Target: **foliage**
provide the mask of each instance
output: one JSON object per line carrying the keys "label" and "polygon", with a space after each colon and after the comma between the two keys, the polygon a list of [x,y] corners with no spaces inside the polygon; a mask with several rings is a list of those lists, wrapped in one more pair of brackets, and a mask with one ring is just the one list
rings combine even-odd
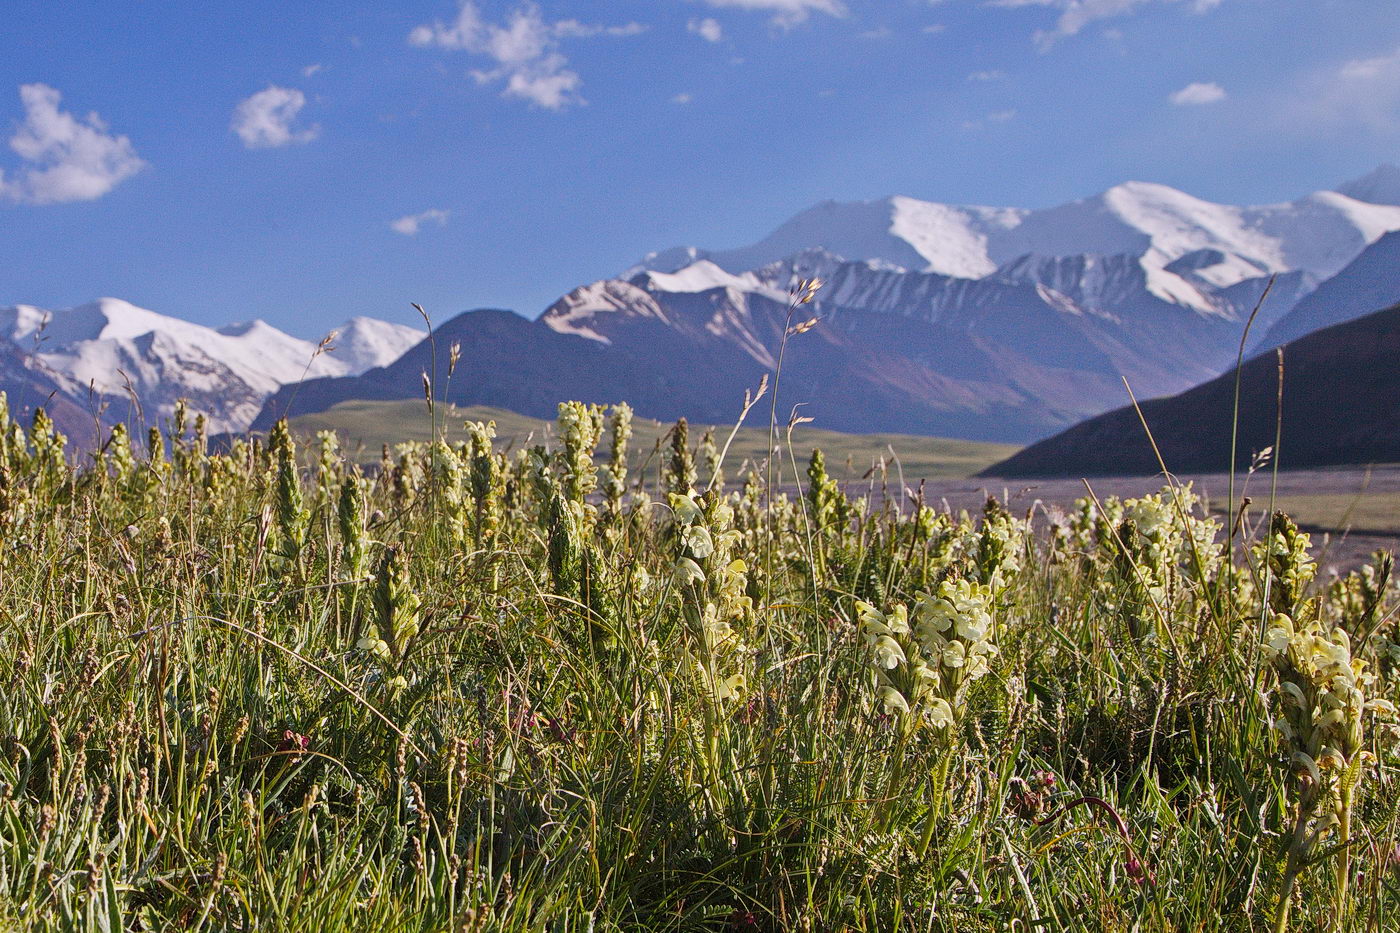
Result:
{"label": "foliage", "polygon": [[667,448],[629,453],[631,410],[561,405],[556,446],[507,449],[487,422],[469,424],[462,440],[404,444],[364,472],[327,435],[299,445],[287,427],[217,452],[182,413],[139,452],[120,425],[100,451],[73,465],[47,417],[15,426],[0,399],[0,929],[899,931],[906,930],[1397,929],[1400,895],[1394,713],[1400,652],[1389,558],[1344,577],[1318,580],[1306,537],[1280,515],[1229,564],[1221,527],[1188,488],[1125,501],[1085,498],[1071,514],[1013,514],[994,501],[979,516],[953,515],[831,478],[819,453],[800,472],[751,460],[723,463],[715,438],[673,429]]}

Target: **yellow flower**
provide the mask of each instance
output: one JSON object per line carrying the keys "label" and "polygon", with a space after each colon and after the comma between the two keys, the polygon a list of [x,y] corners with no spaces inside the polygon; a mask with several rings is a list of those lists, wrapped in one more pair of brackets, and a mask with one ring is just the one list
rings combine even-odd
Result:
{"label": "yellow flower", "polygon": [[909,713],[909,704],[901,693],[893,687],[884,686],[879,689],[878,695],[887,712]]}
{"label": "yellow flower", "polygon": [[887,670],[893,669],[907,660],[904,652],[897,641],[887,635],[880,635],[872,646],[877,664]]}

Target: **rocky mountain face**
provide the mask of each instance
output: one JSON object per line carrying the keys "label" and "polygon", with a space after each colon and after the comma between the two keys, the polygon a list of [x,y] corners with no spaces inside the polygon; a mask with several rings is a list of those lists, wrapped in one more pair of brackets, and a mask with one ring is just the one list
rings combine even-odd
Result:
{"label": "rocky mountain face", "polygon": [[[1282,412],[1278,406],[1280,369],[1276,351],[1268,351],[1248,361],[1241,371],[1240,412],[1236,464],[1244,469],[1259,452],[1272,448],[1281,422],[1282,436],[1273,454],[1284,468],[1400,461],[1400,347],[1400,305],[1305,335],[1283,348]],[[1236,378],[1233,371],[1176,396],[1143,402],[1141,412],[1127,406],[1089,420],[1028,447],[986,471],[986,475],[1012,477],[1156,474],[1161,468],[1141,423],[1146,420],[1168,469],[1182,473],[1228,471]]]}
{"label": "rocky mountain face", "polygon": [[35,408],[43,407],[60,431],[76,445],[87,449],[99,441],[98,419],[78,401],[69,397],[60,386],[42,372],[31,369],[27,364],[26,355],[17,348],[0,341],[0,391],[5,397],[5,408],[9,416],[27,427],[32,419]]}

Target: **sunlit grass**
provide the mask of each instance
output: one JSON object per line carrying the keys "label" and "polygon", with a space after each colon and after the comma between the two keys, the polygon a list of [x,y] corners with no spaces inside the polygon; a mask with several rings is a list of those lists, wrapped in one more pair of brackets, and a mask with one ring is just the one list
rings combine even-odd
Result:
{"label": "sunlit grass", "polygon": [[[407,444],[363,472],[328,434],[296,448],[292,431],[212,457],[183,417],[147,446],[119,434],[75,469],[43,420],[29,431],[0,423],[0,928],[52,930],[999,930],[1398,929],[1396,760],[1388,704],[1397,700],[1396,590],[1386,559],[1343,579],[1318,578],[1302,536],[1280,517],[1224,560],[1225,531],[1186,490],[1014,515],[993,502],[971,517],[872,492],[869,482],[839,482],[808,449],[784,450],[769,493],[759,449],[735,447],[723,463],[692,425],[657,444],[640,421],[629,448],[622,412],[571,404],[545,438],[510,441],[512,421],[452,433],[435,444]],[[705,491],[717,466],[729,482]],[[422,404],[402,416],[428,424]]]}

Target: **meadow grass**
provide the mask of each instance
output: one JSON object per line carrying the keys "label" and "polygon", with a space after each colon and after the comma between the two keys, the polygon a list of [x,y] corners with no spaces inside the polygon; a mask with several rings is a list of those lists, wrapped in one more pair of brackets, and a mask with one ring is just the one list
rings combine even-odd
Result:
{"label": "meadow grass", "polygon": [[[379,459],[382,446],[410,441],[429,442],[441,434],[454,443],[464,438],[463,422],[496,422],[498,446],[511,449],[553,441],[553,422],[487,406],[446,406],[439,402],[441,426],[437,432],[423,414],[423,400],[381,401],[352,400],[339,403],[323,412],[294,416],[289,423],[295,435],[310,437],[323,430],[336,431],[346,455],[366,465]],[[968,477],[1018,451],[1015,445],[888,433],[850,434],[804,425],[794,428],[793,439],[799,450],[823,449],[831,474],[841,481],[861,479],[882,459],[890,475],[903,471],[906,482],[914,485],[921,479]],[[654,482],[671,425],[638,417],[633,421],[634,470],[646,465]],[[741,427],[725,460],[733,466],[742,462],[763,463],[767,457],[770,436],[766,427]],[[707,430],[715,432],[721,445],[733,426],[690,424],[690,431],[698,440]]]}
{"label": "meadow grass", "polygon": [[1400,929],[1400,823],[1391,703],[1397,696],[1396,592],[1386,557],[1345,578],[1317,579],[1305,535],[1278,515],[1225,561],[1226,532],[1183,487],[1129,500],[1084,498],[1073,509],[952,515],[835,480],[818,457],[783,455],[769,494],[761,458],[718,460],[717,444],[676,429],[660,454],[634,444],[630,411],[566,403],[546,446],[504,445],[487,424],[397,449],[365,471],[327,433],[301,446],[283,423],[268,438],[213,455],[184,415],[136,446],[120,427],[100,451],[73,465],[43,415],[27,430],[0,417],[0,929],[44,930],[771,931]]}

